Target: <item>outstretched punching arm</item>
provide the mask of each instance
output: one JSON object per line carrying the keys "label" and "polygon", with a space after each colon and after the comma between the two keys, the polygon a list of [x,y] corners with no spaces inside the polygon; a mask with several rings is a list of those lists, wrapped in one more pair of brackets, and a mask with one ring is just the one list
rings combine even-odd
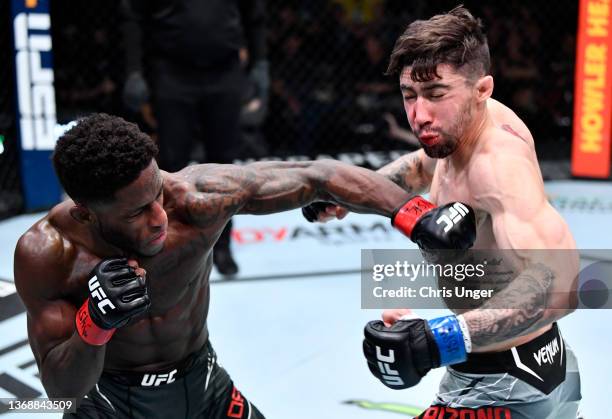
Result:
{"label": "outstretched punching arm", "polygon": [[372,213],[391,217],[394,211],[407,201],[411,195],[381,175],[365,169],[331,160],[320,160],[309,162],[261,162],[243,166],[229,165],[207,165],[191,166],[185,170],[185,176],[195,184],[195,191],[189,195],[187,204],[192,217],[201,223],[210,223],[216,218],[227,219],[235,214],[267,214],[284,211],[301,207],[315,200],[324,200],[345,206],[352,211],[363,213]]}
{"label": "outstretched punching arm", "polygon": [[[435,159],[428,157],[423,150],[422,149],[406,154],[376,171],[409,193],[416,194],[426,193],[430,188],[436,163]],[[316,202],[305,207],[303,211],[306,218],[311,222],[315,221],[324,222],[335,218],[342,219],[348,214],[348,209],[328,202]]]}
{"label": "outstretched punching arm", "polygon": [[[371,213],[390,217],[395,227],[423,247],[438,248],[470,248],[475,238],[474,214],[470,208],[461,204],[461,214],[459,218],[453,203],[437,208],[429,202],[416,195],[411,195],[380,174],[358,167],[331,160],[290,163],[276,162],[256,163],[242,167],[230,165],[205,165],[188,168],[184,175],[193,179],[196,191],[188,195],[187,209],[197,224],[206,225],[223,222],[236,213],[255,214],[267,214],[301,207],[315,200],[331,202],[359,213]],[[442,221],[450,218],[457,219],[450,225]]]}

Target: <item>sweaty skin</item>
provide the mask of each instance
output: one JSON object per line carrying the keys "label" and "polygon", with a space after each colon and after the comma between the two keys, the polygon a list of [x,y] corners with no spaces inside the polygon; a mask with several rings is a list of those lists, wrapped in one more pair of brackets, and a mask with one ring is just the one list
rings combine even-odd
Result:
{"label": "sweaty skin", "polygon": [[[134,182],[117,192],[115,196],[120,203],[115,208],[114,223],[129,232],[137,222],[146,224],[138,253],[123,252],[106,241],[89,224],[75,220],[74,213],[79,211],[74,201],[68,200],[56,206],[20,238],[15,253],[15,283],[28,311],[28,335],[45,388],[50,396],[81,398],[94,386],[103,370],[142,371],[158,370],[176,362],[202,347],[209,337],[206,322],[209,305],[209,280],[212,264],[212,248],[228,220],[237,213],[267,214],[301,207],[316,199],[332,201],[356,211],[390,216],[395,208],[403,204],[409,195],[401,188],[374,172],[330,161],[287,163],[256,163],[242,167],[227,165],[207,165],[191,166],[173,174],[159,171],[154,160]],[[75,329],[75,313],[86,298],[87,282],[94,267],[102,258],[117,256],[129,257],[132,266],[139,266],[139,273],[146,273],[146,283],[152,304],[150,310],[117,331],[106,345],[96,347],[84,343]],[[131,208],[144,207],[133,215]]]}
{"label": "sweaty skin", "polygon": [[[511,109],[490,97],[493,86],[492,78],[483,77],[472,89],[466,85],[464,76],[443,64],[438,67],[440,79],[427,83],[413,82],[410,78],[410,67],[405,68],[400,79],[408,120],[417,135],[425,132],[425,140],[441,142],[439,132],[458,132],[469,121],[456,150],[445,158],[430,158],[422,149],[404,156],[378,171],[411,193],[430,192],[430,200],[437,205],[458,201],[470,205],[476,211],[477,235],[474,249],[509,249],[503,268],[511,273],[501,280],[507,287],[477,308],[463,312],[470,332],[474,352],[502,351],[529,341],[547,331],[552,323],[572,311],[570,295],[575,289],[579,260],[575,242],[566,223],[547,200],[536,156],[533,137],[526,126]],[[382,317],[390,325],[409,310],[387,310]],[[568,249],[562,252],[525,252],[524,249]],[[476,104],[471,108],[461,108],[471,94]],[[445,127],[441,121],[454,121],[450,127]],[[337,209],[335,213],[344,216],[344,209]],[[334,215],[334,211],[329,209],[328,216]]]}
{"label": "sweaty skin", "polygon": [[[477,217],[477,238],[473,249],[513,249],[514,259],[504,265],[511,270],[513,288],[508,292],[500,292],[478,309],[464,313],[476,352],[505,350],[529,341],[551,328],[550,319],[567,313],[569,302],[559,301],[559,312],[545,309],[555,307],[545,300],[546,295],[557,293],[568,294],[578,267],[578,258],[566,259],[570,252],[547,252],[546,256],[555,259],[539,264],[530,260],[532,254],[520,250],[531,249],[575,249],[576,245],[566,223],[547,200],[531,134],[523,122],[507,107],[495,100],[487,99],[489,117],[476,141],[477,145],[465,166],[457,168],[448,160],[442,158],[436,166],[430,190],[431,201],[439,205],[447,202],[456,201],[467,203],[475,209]],[[525,300],[526,306],[520,309],[524,296],[532,293],[532,300]]]}

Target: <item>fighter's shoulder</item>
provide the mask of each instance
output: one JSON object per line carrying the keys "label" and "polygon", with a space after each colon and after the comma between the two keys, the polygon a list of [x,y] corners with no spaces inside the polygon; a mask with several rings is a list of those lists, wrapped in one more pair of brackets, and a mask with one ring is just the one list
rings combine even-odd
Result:
{"label": "fighter's shoulder", "polygon": [[470,183],[476,189],[517,187],[517,179],[540,178],[534,151],[529,143],[517,139],[516,135],[499,127],[492,127],[487,135],[487,140],[473,157],[471,161],[469,173]]}
{"label": "fighter's shoulder", "polygon": [[198,226],[210,226],[214,218],[223,221],[223,210],[229,210],[239,202],[253,182],[249,175],[249,171],[242,166],[229,164],[202,164],[190,166],[174,174],[168,174],[164,180],[169,192],[168,197],[175,202],[168,202],[168,207],[173,207],[179,211],[184,222]]}
{"label": "fighter's shoulder", "polygon": [[35,262],[42,259],[53,261],[61,259],[66,248],[66,238],[55,224],[50,219],[48,215],[34,224],[24,233],[20,237],[17,243],[16,250],[16,256],[24,256],[28,263]]}
{"label": "fighter's shoulder", "polygon": [[513,110],[497,100],[491,98],[488,101],[488,108],[496,128],[504,133],[498,132],[498,134],[503,138],[505,134],[509,134],[513,137],[521,140],[533,148],[533,137],[528,127]]}
{"label": "fighter's shoulder", "polygon": [[535,149],[532,136],[526,128],[519,125],[520,119],[515,121],[510,120],[502,121],[496,121],[483,131],[479,149],[477,153],[477,157],[484,160],[490,159],[500,163],[516,161],[517,158],[527,161],[531,161],[535,159]]}
{"label": "fighter's shoulder", "polygon": [[76,257],[76,249],[74,244],[51,220],[50,216],[48,215],[32,226],[20,237],[15,248],[14,263],[15,283],[21,295],[34,294],[49,297],[57,293],[62,281],[67,278]]}
{"label": "fighter's shoulder", "polygon": [[162,172],[163,182],[164,201],[179,199],[186,194],[195,190],[195,182],[192,178],[192,174],[184,169],[175,173]]}

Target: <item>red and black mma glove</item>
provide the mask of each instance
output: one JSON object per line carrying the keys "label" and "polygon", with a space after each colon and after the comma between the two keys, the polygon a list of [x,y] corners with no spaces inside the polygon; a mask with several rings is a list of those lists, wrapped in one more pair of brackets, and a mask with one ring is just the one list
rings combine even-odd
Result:
{"label": "red and black mma glove", "polygon": [[449,203],[439,207],[419,196],[413,196],[404,205],[395,210],[391,218],[392,225],[406,235],[422,249],[455,250],[469,249],[473,244],[476,238],[476,227],[474,211],[471,207],[459,202]]}
{"label": "red and black mma glove", "polygon": [[108,342],[116,329],[126,325],[131,318],[147,310],[150,306],[150,299],[148,295],[144,277],[137,275],[135,269],[129,265],[126,258],[108,258],[98,263],[91,273],[91,277],[88,282],[88,297],[78,311],[76,317],[76,324],[77,330],[82,339],[89,344],[99,346]]}
{"label": "red and black mma glove", "polygon": [[[403,205],[394,211],[391,218],[392,225],[406,235],[422,249],[437,249],[441,250],[448,249],[460,250],[471,248],[476,238],[476,229],[474,212],[472,208],[460,202],[451,203],[438,207],[417,195],[412,197]],[[310,222],[316,222],[320,214],[325,213],[326,208],[337,206],[329,202],[314,202],[302,208],[302,215]]]}

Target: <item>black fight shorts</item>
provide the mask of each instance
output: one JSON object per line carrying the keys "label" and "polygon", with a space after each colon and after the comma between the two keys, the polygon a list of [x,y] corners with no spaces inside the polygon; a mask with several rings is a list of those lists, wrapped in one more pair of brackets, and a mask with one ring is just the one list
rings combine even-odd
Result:
{"label": "black fight shorts", "polygon": [[202,349],[191,355],[170,369],[145,373],[135,373],[131,372],[117,373],[103,372],[98,382],[82,401],[75,413],[65,414],[64,419],[80,418],[95,419],[169,419],[190,418],[213,419],[260,419],[265,417],[236,388],[228,374],[217,362],[216,354],[208,342]]}

